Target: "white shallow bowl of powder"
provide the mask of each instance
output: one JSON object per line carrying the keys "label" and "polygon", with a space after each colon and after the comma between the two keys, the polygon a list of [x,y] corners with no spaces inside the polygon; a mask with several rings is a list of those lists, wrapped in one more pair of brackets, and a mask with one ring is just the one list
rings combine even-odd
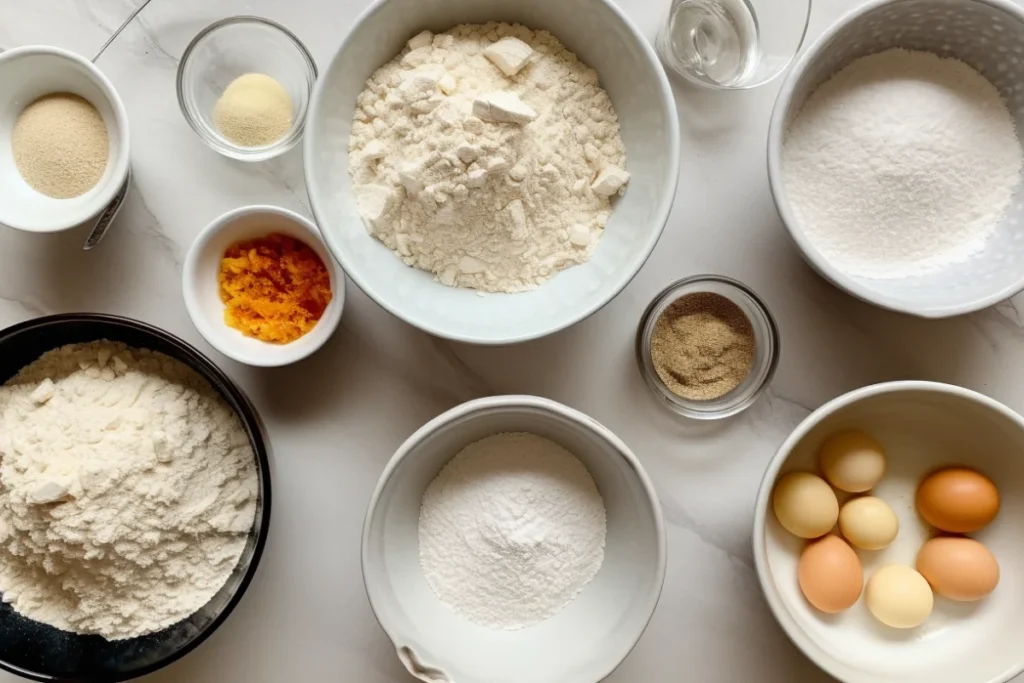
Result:
{"label": "white shallow bowl of powder", "polygon": [[[426,424],[402,445],[385,468],[370,503],[362,536],[362,567],[367,594],[376,617],[396,647],[398,657],[411,674],[424,681],[470,683],[595,683],[609,675],[635,646],[655,610],[664,580],[667,555],[663,519],[654,489],[636,457],[609,430],[580,412],[546,399],[528,396],[501,396],[474,400],[452,409]],[[420,554],[421,504],[428,487],[458,452],[486,437],[511,432],[524,432],[548,439],[571,453],[587,469],[604,503],[606,525],[604,556],[599,569],[568,604],[541,622],[516,629],[479,625],[437,597],[426,577]],[[589,510],[589,497],[583,492],[574,508]],[[522,532],[544,539],[544,530],[532,527]],[[448,477],[446,485],[459,485],[458,477]],[[489,519],[502,518],[492,509]],[[471,604],[468,611],[482,612]],[[495,605],[504,604],[495,595]]]}
{"label": "white shallow bowl of powder", "polygon": [[[773,196],[783,222],[807,262],[829,281],[862,300],[889,309],[932,319],[958,315],[986,308],[1024,289],[1024,202],[1019,173],[1020,149],[1009,120],[1019,136],[1024,128],[1024,92],[1017,81],[1024,55],[1024,11],[1004,0],[877,0],[844,16],[798,59],[779,92],[769,129],[768,168]],[[829,134],[830,124],[847,130]]]}
{"label": "white shallow bowl of powder", "polygon": [[[0,206],[0,224],[30,232],[55,232],[78,226],[99,214],[113,198],[126,180],[129,163],[129,130],[127,113],[114,87],[102,72],[88,60],[67,50],[46,46],[27,46],[10,50],[0,54],[0,135],[0,187],[4,188]],[[106,127],[109,147],[106,168],[96,185],[79,196],[66,199],[55,199],[33,189],[23,177],[15,164],[12,146],[12,132],[19,116],[24,108],[39,98],[54,93],[70,93],[86,99],[98,111]]]}
{"label": "white shallow bowl of powder", "polygon": [[[534,339],[559,331],[593,314],[620,292],[638,272],[654,248],[665,225],[675,195],[679,168],[679,127],[672,89],[651,45],[611,0],[384,0],[374,4],[359,17],[317,83],[309,110],[304,141],[305,177],[312,210],[330,248],[354,282],[375,301],[396,316],[431,334],[463,342],[498,345]],[[630,180],[623,196],[614,198],[612,213],[593,257],[586,263],[566,269],[536,289],[520,293],[479,295],[474,289],[446,287],[433,274],[410,267],[368,232],[357,208],[349,168],[348,146],[356,102],[372,73],[400,53],[408,40],[422,31],[444,32],[459,24],[482,24],[493,21],[518,22],[533,30],[548,30],[597,74],[617,113]]]}

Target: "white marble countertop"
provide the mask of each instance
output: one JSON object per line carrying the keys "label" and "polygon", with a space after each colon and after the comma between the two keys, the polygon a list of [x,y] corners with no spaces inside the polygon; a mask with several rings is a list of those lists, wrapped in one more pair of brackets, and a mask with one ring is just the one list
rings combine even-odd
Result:
{"label": "white marble countertop", "polygon": [[[658,247],[640,274],[610,305],[579,325],[543,340],[507,348],[477,348],[434,339],[392,317],[351,286],[340,331],[319,354],[291,368],[255,371],[214,353],[189,323],[180,294],[181,259],[195,235],[218,214],[243,204],[274,203],[309,214],[298,150],[265,165],[238,165],[210,151],[183,121],[174,94],[175,69],[185,44],[211,20],[234,14],[260,14],[289,26],[324,66],[367,0],[3,0],[0,4],[0,48],[46,42],[93,57],[133,12],[142,9],[96,61],[121,93],[130,116],[135,187],[115,225],[100,248],[84,254],[82,231],[42,237],[0,228],[0,326],[56,311],[102,311],[135,317],[173,331],[211,355],[249,393],[265,420],[275,449],[275,498],[268,546],[253,584],[231,618],[201,648],[147,680],[200,683],[338,680],[377,683],[409,681],[368,607],[359,571],[359,537],[366,504],[381,470],[400,442],[428,419],[467,399],[489,394],[531,393],[568,403],[606,424],[633,448],[656,483],[668,524],[669,568],[661,603],[641,643],[608,680],[612,683],[687,679],[704,683],[829,681],[791,645],[770,614],[757,585],[750,546],[753,501],[765,464],[786,434],[813,408],[845,391],[879,381],[914,378],[951,382],[979,390],[1024,412],[1024,387],[1009,369],[1024,362],[1023,297],[971,316],[941,321],[917,320],[872,308],[830,287],[805,266],[777,218],[766,180],[765,139],[777,82],[750,92],[715,93],[675,85],[683,136],[683,165],[676,205]],[[715,425],[680,421],[655,403],[637,372],[632,348],[637,320],[651,297],[672,279],[701,272],[731,274],[758,290],[776,314],[782,333],[782,359],[770,392],[742,416]],[[649,38],[667,11],[668,0],[619,0]],[[824,0],[814,6],[810,37],[815,36],[857,0]],[[18,680],[0,673],[0,683]]]}

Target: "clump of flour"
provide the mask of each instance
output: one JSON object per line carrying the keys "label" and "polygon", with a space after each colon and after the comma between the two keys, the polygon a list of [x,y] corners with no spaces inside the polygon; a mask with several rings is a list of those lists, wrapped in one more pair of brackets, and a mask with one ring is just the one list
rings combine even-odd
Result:
{"label": "clump of flour", "polygon": [[4,600],[25,617],[68,631],[101,635],[111,641],[158,631],[194,613],[215,595],[235,568],[254,520],[258,484],[254,454],[240,421],[202,378],[179,362],[161,354],[103,341],[64,347],[43,355],[0,389],[0,591]]}
{"label": "clump of flour", "polygon": [[425,490],[419,520],[419,553],[426,580],[440,599],[469,620],[491,628],[513,630],[527,627],[549,618],[566,606],[596,574],[603,563],[606,532],[606,515],[603,500],[585,466],[563,447],[545,438],[527,433],[500,433],[470,444],[455,456]]}
{"label": "clump of flour", "polygon": [[628,177],[617,117],[595,73],[548,32],[502,23],[461,25],[437,36],[425,31],[412,39],[400,55],[374,73],[358,100],[349,145],[350,167],[359,208],[368,230],[410,265],[433,273],[444,284],[494,292],[516,292],[535,288],[560,270],[587,261],[595,250],[611,211],[610,196],[620,193]]}
{"label": "clump of flour", "polygon": [[880,278],[926,274],[950,263],[961,262],[984,247],[1008,209],[1020,180],[1022,152],[1007,105],[994,85],[967,64],[925,52],[892,49],[853,61],[813,92],[788,129],[782,152],[783,183],[801,228],[821,254],[851,275]]}

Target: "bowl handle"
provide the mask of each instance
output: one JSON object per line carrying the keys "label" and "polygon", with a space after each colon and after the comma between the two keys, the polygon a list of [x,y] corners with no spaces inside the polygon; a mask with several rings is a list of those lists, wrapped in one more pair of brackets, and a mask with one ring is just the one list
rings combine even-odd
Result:
{"label": "bowl handle", "polygon": [[424,663],[420,659],[414,650],[409,645],[400,645],[396,647],[397,655],[400,661],[411,675],[416,678],[427,683],[453,683],[452,679],[442,670]]}

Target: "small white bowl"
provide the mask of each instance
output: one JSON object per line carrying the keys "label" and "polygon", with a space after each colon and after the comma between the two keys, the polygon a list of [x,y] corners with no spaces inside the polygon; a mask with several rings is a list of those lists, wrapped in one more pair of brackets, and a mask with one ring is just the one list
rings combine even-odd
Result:
{"label": "small white bowl", "polygon": [[[183,270],[183,296],[188,314],[200,334],[217,350],[236,361],[254,366],[271,367],[291,364],[314,353],[329,339],[339,325],[344,305],[345,291],[345,274],[323,244],[317,227],[310,220],[292,211],[274,206],[257,205],[238,208],[218,217],[198,235],[187,253]],[[323,315],[313,329],[301,337],[286,344],[269,343],[244,335],[224,322],[224,304],[220,298],[218,276],[220,261],[227,248],[239,241],[265,236],[271,233],[279,233],[301,240],[315,251],[328,269],[333,297]]]}
{"label": "small white bowl", "polygon": [[[0,223],[19,230],[41,233],[62,231],[79,225],[100,213],[113,198],[125,181],[129,165],[129,128],[126,110],[114,87],[98,68],[85,58],[63,49],[46,46],[25,46],[0,53],[0,185],[3,189],[3,197],[0,201]],[[62,92],[75,94],[87,100],[98,110],[107,128],[109,143],[107,166],[101,179],[92,189],[77,197],[66,199],[51,198],[30,187],[16,167],[11,146],[12,131],[18,117],[25,107],[42,96]]]}
{"label": "small white bowl", "polygon": [[[612,0],[378,0],[357,18],[315,87],[308,114],[303,153],[306,184],[311,208],[330,248],[357,286],[387,311],[430,334],[471,344],[504,345],[539,338],[580,322],[609,302],[632,280],[652,252],[664,229],[676,193],[680,162],[680,132],[673,93],[659,59],[647,39]],[[566,269],[533,291],[481,296],[472,289],[445,286],[430,273],[410,267],[367,232],[356,205],[349,168],[348,143],[357,98],[374,71],[397,56],[408,39],[423,30],[445,31],[460,23],[484,23],[488,21],[519,22],[535,30],[548,30],[596,72],[618,115],[630,179],[625,195],[615,199],[609,221],[593,257],[586,263]]]}
{"label": "small white bowl", "polygon": [[[436,683],[595,683],[609,675],[635,646],[653,614],[662,589],[666,565],[666,541],[661,510],[652,484],[633,453],[608,429],[582,413],[555,402],[532,396],[497,396],[470,401],[444,413],[423,426],[400,447],[385,468],[370,502],[362,537],[362,570],[369,601],[379,622],[396,647],[399,659],[416,679]],[[418,520],[423,492],[449,460],[466,445],[493,434],[511,431],[527,431],[556,441],[581,460],[597,483],[607,511],[607,533],[604,563],[593,580],[561,612],[534,626],[516,631],[490,630],[460,617],[436,597],[421,571],[418,549]]]}
{"label": "small white bowl", "polygon": [[[1005,406],[981,394],[955,386],[921,381],[902,381],[869,386],[838,397],[808,416],[783,443],[768,466],[756,500],[753,539],[755,563],[761,586],[774,615],[794,643],[823,670],[845,683],[1004,683],[1024,670],[1024,564],[1024,438],[1024,419]],[[919,628],[902,631],[880,625],[868,612],[863,595],[853,607],[839,615],[825,615],[808,606],[797,584],[797,561],[804,542],[785,532],[771,511],[771,495],[778,477],[791,471],[817,471],[817,455],[823,441],[834,432],[858,427],[876,437],[885,449],[888,459],[886,476],[871,492],[889,503],[899,518],[900,532],[893,544],[882,551],[857,551],[863,564],[865,581],[884,564],[914,565],[919,546],[934,533],[915,513],[915,491],[923,476],[944,466],[959,464],[976,469],[991,478],[1000,491],[1002,507],[994,523],[973,535],[993,552],[1001,567],[1000,583],[992,594],[978,603],[956,603],[937,596],[931,618]]]}

